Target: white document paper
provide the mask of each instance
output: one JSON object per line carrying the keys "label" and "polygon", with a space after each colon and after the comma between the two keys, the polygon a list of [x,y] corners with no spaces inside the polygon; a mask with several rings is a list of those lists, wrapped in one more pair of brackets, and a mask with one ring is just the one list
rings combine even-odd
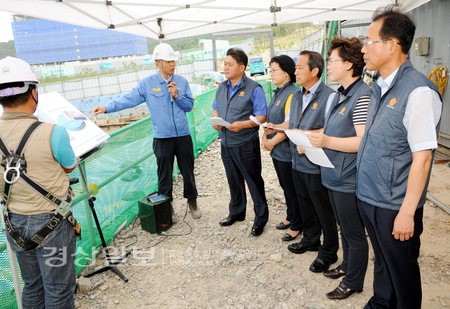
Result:
{"label": "white document paper", "polygon": [[285,129],[281,128],[273,127],[269,128],[271,127],[267,127],[267,123],[263,123],[262,126],[265,128],[272,129],[276,131],[285,131]]}
{"label": "white document paper", "polygon": [[[264,127],[265,128],[267,128],[267,122],[263,123],[260,122],[257,118],[252,115],[248,118],[258,125],[260,125]],[[269,128],[277,131],[283,131],[286,129],[280,128],[276,128],[272,127],[274,128]]]}
{"label": "white document paper", "polygon": [[258,125],[262,125],[262,124],[255,116],[251,115],[249,117],[250,121],[251,120]]}
{"label": "white document paper", "polygon": [[70,143],[76,156],[79,157],[87,153],[93,149],[106,143],[109,135],[91,121],[74,106],[63,97],[63,96],[56,92],[52,92],[39,95],[39,103],[35,115],[43,122],[54,123],[66,128],[70,138]]}
{"label": "white document paper", "polygon": [[220,117],[214,117],[210,118],[210,120],[213,125],[218,125],[226,127],[231,125],[231,124]]}
{"label": "white document paper", "polygon": [[306,132],[302,130],[290,129],[284,131],[288,137],[295,145],[303,147],[305,150],[305,154],[311,162],[321,166],[330,168],[334,168],[334,166],[326,155],[322,148],[317,148],[312,145],[309,140]]}

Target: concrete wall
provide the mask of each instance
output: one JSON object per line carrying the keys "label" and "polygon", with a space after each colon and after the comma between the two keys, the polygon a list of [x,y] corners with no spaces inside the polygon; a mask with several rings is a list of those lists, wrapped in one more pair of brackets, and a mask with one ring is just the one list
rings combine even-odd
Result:
{"label": "concrete wall", "polygon": [[[138,81],[151,74],[155,73],[154,69],[149,70],[144,70],[119,74],[105,75],[100,75],[95,77],[49,84],[39,85],[39,91],[43,93],[57,91],[68,100],[77,100],[94,97],[117,94],[127,92],[137,85]],[[190,83],[195,76],[213,70],[212,60],[208,60],[206,61],[200,61],[184,65],[177,65],[176,70],[176,74],[183,75]]]}

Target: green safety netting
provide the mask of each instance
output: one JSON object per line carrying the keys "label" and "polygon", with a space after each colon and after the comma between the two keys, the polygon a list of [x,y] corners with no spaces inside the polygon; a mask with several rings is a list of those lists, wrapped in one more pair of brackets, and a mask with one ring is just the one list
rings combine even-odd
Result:
{"label": "green safety netting", "polygon": [[[85,159],[81,165],[69,176],[82,179],[78,168],[84,168],[87,182],[92,194],[96,193],[95,208],[106,241],[109,245],[121,229],[129,225],[138,215],[137,201],[146,195],[157,190],[156,160],[153,154],[151,117],[147,117],[111,133],[108,142],[101,149]],[[73,211],[74,215],[81,225],[82,229],[81,239],[77,239],[76,263],[75,270],[78,275],[94,261],[101,243],[83,187],[79,183],[72,186],[76,195],[73,202]],[[196,97],[194,110],[188,114],[193,142],[195,156],[205,149],[217,136],[217,132],[212,127],[209,121],[216,90],[213,89]],[[0,233],[0,308],[17,308],[12,276],[7,253],[4,233]],[[263,88],[269,103],[271,99],[273,86],[269,81],[259,81]],[[125,252],[114,252],[122,256]]]}

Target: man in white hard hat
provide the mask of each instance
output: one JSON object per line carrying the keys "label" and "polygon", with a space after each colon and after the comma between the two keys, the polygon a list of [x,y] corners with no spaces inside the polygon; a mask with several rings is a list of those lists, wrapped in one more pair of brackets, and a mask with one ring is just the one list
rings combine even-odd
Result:
{"label": "man in white hard hat", "polygon": [[168,43],[160,43],[155,47],[153,54],[158,72],[141,80],[135,88],[104,106],[96,106],[93,110],[94,114],[113,112],[133,107],[145,102],[151,114],[153,126],[153,148],[157,161],[158,182],[159,192],[167,196],[172,200],[173,196],[173,169],[174,159],[176,156],[178,166],[183,177],[184,187],[183,194],[187,201],[191,215],[196,219],[201,218],[201,213],[197,206],[197,190],[194,175],[194,161],[193,146],[186,114],[192,110],[194,102],[188,82],[184,77],[174,74],[176,55],[174,50]]}
{"label": "man in white hard hat", "polygon": [[[47,123],[40,123],[34,115],[38,102],[37,79],[29,64],[19,58],[7,57],[0,60],[0,103],[3,108],[3,113],[0,117],[0,153],[2,153],[0,187],[2,215],[6,229],[6,237],[17,258],[24,283],[22,302],[24,308],[74,308],[74,294],[76,283],[74,266],[76,235],[74,229],[77,225],[70,211],[71,193],[67,174],[75,168],[77,161],[70,144],[69,135],[63,127]],[[63,213],[62,206],[68,211]]]}

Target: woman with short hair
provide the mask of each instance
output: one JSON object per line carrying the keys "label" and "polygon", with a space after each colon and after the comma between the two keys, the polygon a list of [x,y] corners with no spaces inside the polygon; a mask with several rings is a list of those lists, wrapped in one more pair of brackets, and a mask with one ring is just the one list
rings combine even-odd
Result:
{"label": "woman with short hair", "polygon": [[313,146],[322,147],[335,167],[331,168],[321,167],[322,184],[328,189],[330,201],[337,221],[340,227],[343,252],[343,262],[336,268],[323,272],[324,276],[334,279],[344,277],[336,289],[326,294],[329,299],[344,299],[356,292],[362,292],[368,261],[368,245],[363,224],[357,207],[356,190],[356,159],[359,146],[365,130],[367,110],[370,99],[371,90],[363,81],[361,77],[365,65],[362,52],[362,43],[356,38],[336,38],[331,42],[331,46],[328,52],[328,76],[331,81],[339,83],[338,93],[326,116],[324,128],[310,134],[309,138]]}
{"label": "woman with short hair", "polygon": [[289,146],[289,141],[283,131],[270,128],[288,121],[291,101],[294,92],[298,90],[294,84],[296,80],[295,75],[295,64],[292,58],[286,55],[279,55],[272,58],[270,62],[270,75],[272,82],[277,88],[274,92],[271,103],[269,104],[267,117],[268,125],[264,131],[262,145],[262,149],[270,152],[280,185],[284,193],[287,210],[287,214],[285,220],[277,224],[276,228],[282,230],[287,230],[281,239],[284,241],[290,241],[295,239],[301,232],[301,227],[300,214],[298,208],[298,202],[292,178],[291,154]]}

